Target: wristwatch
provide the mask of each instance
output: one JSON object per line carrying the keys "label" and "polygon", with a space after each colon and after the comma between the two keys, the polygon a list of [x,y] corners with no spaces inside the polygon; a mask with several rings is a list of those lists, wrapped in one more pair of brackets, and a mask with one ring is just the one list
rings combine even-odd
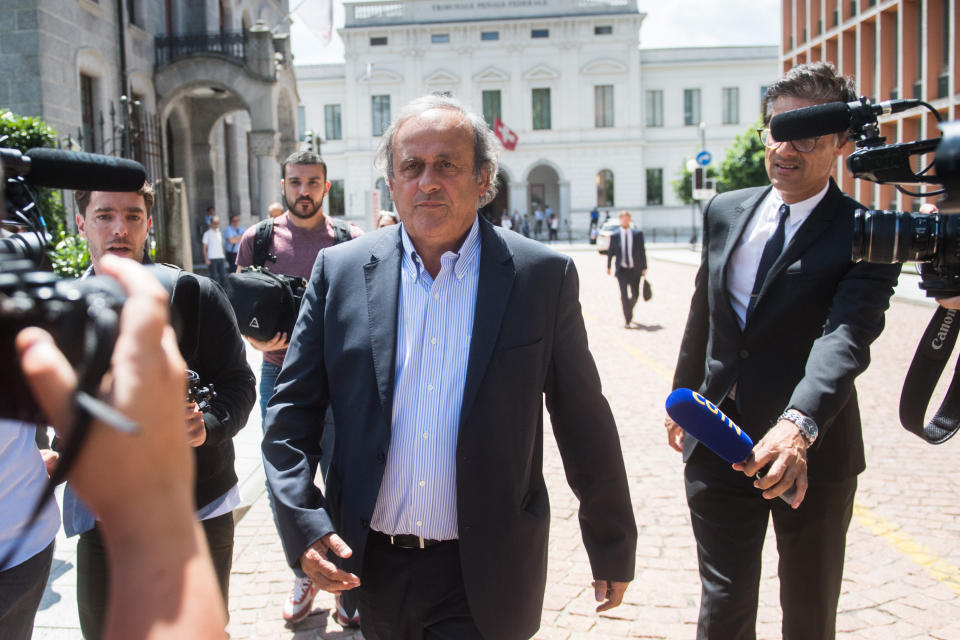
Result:
{"label": "wristwatch", "polygon": [[819,433],[818,427],[816,423],[813,419],[808,417],[793,409],[788,409],[781,414],[778,420],[786,420],[792,422],[796,425],[807,442],[808,446],[813,444],[817,438]]}

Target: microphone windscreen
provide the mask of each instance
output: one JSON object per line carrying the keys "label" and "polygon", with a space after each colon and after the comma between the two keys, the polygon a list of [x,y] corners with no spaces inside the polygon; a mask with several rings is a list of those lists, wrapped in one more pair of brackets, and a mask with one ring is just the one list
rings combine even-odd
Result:
{"label": "microphone windscreen", "polygon": [[97,191],[136,191],[141,188],[146,180],[145,168],[137,161],[104,155],[45,148],[33,148],[26,153],[29,158],[29,170],[24,177],[26,181],[33,185],[55,188]]}
{"label": "microphone windscreen", "polygon": [[774,139],[781,142],[814,137],[843,132],[850,128],[851,118],[851,110],[847,103],[840,102],[829,103],[796,109],[777,114],[770,120],[770,131]]}
{"label": "microphone windscreen", "polygon": [[680,388],[673,391],[666,400],[666,410],[671,419],[702,444],[731,464],[742,462],[750,456],[754,444],[749,435],[744,432],[727,416],[719,408],[699,394],[689,389]]}

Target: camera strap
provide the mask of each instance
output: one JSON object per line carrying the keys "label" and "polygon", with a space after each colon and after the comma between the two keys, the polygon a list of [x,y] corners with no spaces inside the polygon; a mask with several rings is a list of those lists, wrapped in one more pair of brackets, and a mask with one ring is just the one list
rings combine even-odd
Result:
{"label": "camera strap", "polygon": [[932,444],[941,444],[954,435],[960,427],[960,360],[955,368],[954,375],[942,403],[930,422],[924,425],[923,419],[934,389],[953,350],[960,330],[960,311],[938,307],[924,333],[907,373],[901,395],[899,411],[900,419],[904,428]]}

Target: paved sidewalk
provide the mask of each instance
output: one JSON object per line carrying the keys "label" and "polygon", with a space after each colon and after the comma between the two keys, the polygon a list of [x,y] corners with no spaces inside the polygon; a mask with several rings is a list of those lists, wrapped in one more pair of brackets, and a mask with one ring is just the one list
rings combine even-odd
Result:
{"label": "paved sidewalk", "polygon": [[[551,496],[552,514],[549,575],[541,628],[537,639],[665,638],[682,640],[694,637],[699,595],[696,554],[684,498],[680,456],[667,447],[662,426],[663,410],[687,312],[698,253],[684,246],[648,246],[654,300],[638,307],[635,330],[623,330],[616,281],[604,273],[605,262],[590,245],[556,246],[574,257],[581,276],[581,300],[593,352],[620,429],[640,535],[637,556],[637,575],[621,607],[598,617],[593,611],[590,569],[579,535],[575,500],[565,482],[559,456],[548,427],[544,441],[544,470]],[[857,384],[864,416],[868,469],[861,477],[854,519],[851,525],[838,623],[838,639],[960,639],[960,478],[955,471],[960,439],[934,448],[901,429],[897,416],[900,386],[919,337],[933,310],[929,302],[916,294],[915,279],[905,275],[887,319],[887,328],[873,349],[873,363]],[[237,438],[238,460],[247,505],[237,526],[228,631],[235,638],[362,638],[358,632],[346,632],[329,618],[332,596],[318,595],[314,614],[294,629],[285,628],[279,614],[291,582],[267,503],[259,461],[259,412],[255,409],[250,422]],[[37,622],[36,638],[80,638],[76,621],[74,556],[71,543],[59,539],[54,570]],[[768,639],[780,638],[775,544],[768,535],[764,558],[757,637]],[[259,372],[259,356],[250,353],[255,372]]]}

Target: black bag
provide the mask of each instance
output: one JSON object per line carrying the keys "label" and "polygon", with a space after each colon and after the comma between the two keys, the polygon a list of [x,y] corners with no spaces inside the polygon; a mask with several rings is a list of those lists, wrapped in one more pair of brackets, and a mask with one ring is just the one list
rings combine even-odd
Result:
{"label": "black bag", "polygon": [[642,297],[644,301],[649,301],[652,297],[652,288],[647,278],[645,276],[643,280],[642,291]]}
{"label": "black bag", "polygon": [[[277,257],[269,252],[271,246],[274,227],[272,218],[257,223],[253,245],[252,266],[227,275],[225,289],[235,313],[241,334],[262,341],[269,341],[279,332],[285,332],[289,338],[297,318],[305,287],[304,279],[298,277],[274,274],[264,267],[267,261],[276,262]],[[348,222],[331,218],[335,230],[334,245],[352,239]]]}

